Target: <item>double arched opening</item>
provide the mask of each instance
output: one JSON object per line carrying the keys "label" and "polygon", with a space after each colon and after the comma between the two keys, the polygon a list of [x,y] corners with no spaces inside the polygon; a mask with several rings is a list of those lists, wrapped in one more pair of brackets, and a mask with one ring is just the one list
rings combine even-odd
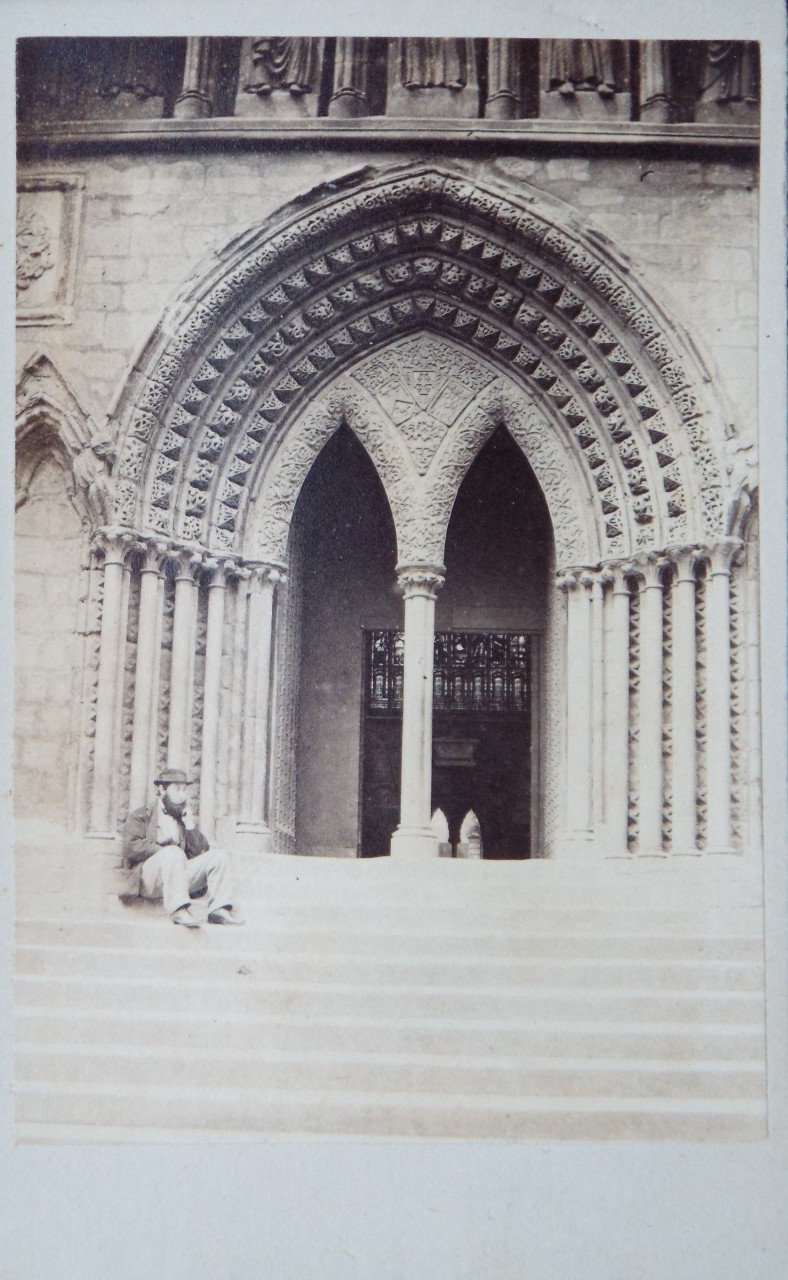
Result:
{"label": "double arched opening", "polygon": [[[399,823],[404,669],[402,600],[396,589],[396,533],[383,486],[363,448],[347,426],[341,426],[324,447],[306,479],[295,509],[288,557],[291,591],[298,593],[301,634],[297,672],[297,722],[294,826],[296,847],[300,852],[371,856],[389,852],[392,836]],[[468,842],[461,830],[471,809],[476,813],[487,857],[526,857],[540,849],[540,734],[548,592],[554,556],[551,526],[545,500],[521,450],[502,426],[488,438],[460,484],[450,518],[445,547],[445,582],[436,602],[432,711],[431,804],[443,810],[453,851]]]}

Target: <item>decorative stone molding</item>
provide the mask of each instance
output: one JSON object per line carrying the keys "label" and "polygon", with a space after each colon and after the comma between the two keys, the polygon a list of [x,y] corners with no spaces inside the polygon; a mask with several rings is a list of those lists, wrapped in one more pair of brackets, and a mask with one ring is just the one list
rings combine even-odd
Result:
{"label": "decorative stone molding", "polygon": [[[314,192],[310,206],[285,211],[227,257],[181,309],[177,325],[165,320],[140,374],[133,377],[119,409],[124,428],[117,513],[134,524],[239,552],[243,547],[250,492],[266,458],[327,382],[361,356],[388,345],[402,333],[440,332],[517,383],[586,458],[586,469],[605,516],[601,554],[626,551],[628,521],[639,525],[631,544],[639,549],[721,532],[725,478],[708,433],[710,392],[689,348],[634,279],[558,205],[530,192],[525,200],[434,169],[415,166],[360,178],[356,190]],[[604,508],[612,487],[623,480],[630,512],[625,518]],[[130,483],[145,476],[146,507],[140,510]],[[415,442],[424,467],[432,441]]]}
{"label": "decorative stone molding", "polygon": [[66,324],[72,317],[78,240],[85,180],[83,175],[70,173],[66,174],[45,173],[28,175],[20,180],[18,186],[17,237],[17,324],[22,325]]}

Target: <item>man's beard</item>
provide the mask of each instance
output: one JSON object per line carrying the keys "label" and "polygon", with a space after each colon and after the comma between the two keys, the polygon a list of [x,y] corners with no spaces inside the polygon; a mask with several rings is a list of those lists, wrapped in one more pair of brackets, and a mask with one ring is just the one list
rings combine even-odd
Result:
{"label": "man's beard", "polygon": [[174,802],[166,793],[163,796],[163,805],[165,812],[174,817],[179,818],[183,815],[186,805],[185,801],[178,803]]}

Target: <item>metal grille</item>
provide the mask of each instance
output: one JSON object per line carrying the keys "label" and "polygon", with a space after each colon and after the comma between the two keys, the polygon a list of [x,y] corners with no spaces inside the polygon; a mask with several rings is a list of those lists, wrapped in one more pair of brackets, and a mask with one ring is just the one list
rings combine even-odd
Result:
{"label": "metal grille", "polygon": [[[439,632],[435,634],[433,688],[433,707],[436,712],[527,713],[531,679],[532,636],[525,633]],[[404,642],[402,632],[391,630],[371,630],[366,633],[366,708],[368,712],[389,713],[402,711]]]}

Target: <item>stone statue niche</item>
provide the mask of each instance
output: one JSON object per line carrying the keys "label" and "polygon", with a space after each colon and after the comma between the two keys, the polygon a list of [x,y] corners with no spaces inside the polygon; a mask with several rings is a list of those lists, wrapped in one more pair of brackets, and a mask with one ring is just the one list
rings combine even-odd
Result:
{"label": "stone statue niche", "polygon": [[390,116],[446,118],[473,118],[479,116],[479,88],[473,39],[463,38],[432,38],[414,37],[389,40],[386,114]]}
{"label": "stone statue niche", "polygon": [[312,117],[318,114],[319,93],[325,41],[321,38],[305,37],[249,37],[242,40],[235,116],[270,118]]}
{"label": "stone statue niche", "polygon": [[566,120],[629,119],[631,115],[629,52],[626,43],[620,41],[600,40],[549,39],[540,42],[540,117]]}
{"label": "stone statue niche", "polygon": [[88,38],[79,40],[27,40],[20,42],[19,66],[21,97],[24,107],[20,114],[22,121],[150,119],[169,115],[182,82],[185,39]]}
{"label": "stone statue niche", "polygon": [[759,43],[746,41],[709,41],[702,45],[698,56],[695,119],[699,122],[757,123],[760,97]]}
{"label": "stone statue niche", "polygon": [[80,117],[91,119],[159,118],[171,114],[172,104],[182,82],[185,41],[175,40],[131,38],[112,38],[86,41],[87,50],[86,81],[80,99]]}

